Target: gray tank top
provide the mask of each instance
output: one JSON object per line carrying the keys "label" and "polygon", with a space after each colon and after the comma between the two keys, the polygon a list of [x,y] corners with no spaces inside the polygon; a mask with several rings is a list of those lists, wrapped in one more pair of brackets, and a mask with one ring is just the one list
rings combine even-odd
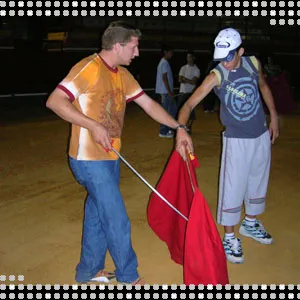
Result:
{"label": "gray tank top", "polygon": [[268,129],[259,91],[258,82],[258,71],[251,61],[250,57],[243,57],[242,55],[240,67],[234,71],[229,71],[220,63],[211,71],[214,72],[218,71],[221,77],[220,87],[215,87],[214,91],[220,100],[221,104],[220,115],[221,122],[225,128],[224,136],[228,137],[239,138],[255,138],[260,136]]}

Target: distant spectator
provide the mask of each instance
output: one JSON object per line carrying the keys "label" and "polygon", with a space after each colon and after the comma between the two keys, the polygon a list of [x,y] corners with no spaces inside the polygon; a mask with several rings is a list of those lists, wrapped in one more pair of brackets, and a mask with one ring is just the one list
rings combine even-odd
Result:
{"label": "distant spectator", "polygon": [[[162,50],[163,56],[160,61],[157,68],[156,83],[156,93],[161,95],[161,103],[163,107],[171,116],[175,117],[177,112],[176,104],[174,98],[174,83],[173,75],[169,61],[173,55],[173,49],[165,45]],[[166,138],[173,138],[174,134],[173,129],[161,123],[160,128],[159,136]]]}

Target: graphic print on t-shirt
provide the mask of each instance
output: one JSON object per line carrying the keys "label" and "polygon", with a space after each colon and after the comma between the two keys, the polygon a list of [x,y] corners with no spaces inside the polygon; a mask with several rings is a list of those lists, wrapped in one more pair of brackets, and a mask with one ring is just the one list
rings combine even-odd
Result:
{"label": "graphic print on t-shirt", "polygon": [[251,78],[246,78],[242,78],[236,79],[234,83],[229,84],[225,86],[226,91],[225,100],[226,106],[231,115],[238,121],[247,121],[251,119],[256,115],[258,111],[260,106],[260,102],[258,100],[259,95],[258,94],[258,90],[256,87],[255,81]]}

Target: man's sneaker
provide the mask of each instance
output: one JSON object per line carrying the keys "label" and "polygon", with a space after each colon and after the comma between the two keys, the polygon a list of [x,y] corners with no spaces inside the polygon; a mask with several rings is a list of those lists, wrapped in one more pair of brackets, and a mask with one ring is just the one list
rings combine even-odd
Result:
{"label": "man's sneaker", "polygon": [[174,133],[171,131],[170,131],[165,134],[159,133],[159,137],[166,138],[173,138],[174,137]]}
{"label": "man's sneaker", "polygon": [[223,245],[225,252],[227,260],[231,262],[232,263],[238,263],[236,264],[242,263],[244,262],[244,258],[241,245],[241,241],[239,238],[225,239],[224,237],[223,241]]}
{"label": "man's sneaker", "polygon": [[272,236],[267,232],[266,231],[260,221],[256,220],[254,226],[251,226],[247,225],[245,220],[243,220],[239,229],[239,233],[244,236],[252,238],[257,241],[263,244],[271,244],[273,241]]}
{"label": "man's sneaker", "polygon": [[95,276],[95,277],[90,280],[91,282],[95,282],[102,283],[100,282],[107,283],[117,280],[114,272],[108,272],[104,270],[100,270]]}

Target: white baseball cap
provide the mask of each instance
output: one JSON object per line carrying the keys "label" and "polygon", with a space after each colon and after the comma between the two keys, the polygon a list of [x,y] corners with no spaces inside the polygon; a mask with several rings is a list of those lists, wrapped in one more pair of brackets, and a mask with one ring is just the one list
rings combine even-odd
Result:
{"label": "white baseball cap", "polygon": [[215,39],[214,43],[215,47],[214,54],[213,56],[214,60],[225,61],[230,61],[234,58],[235,51],[242,43],[242,41],[240,33],[236,30],[232,28],[228,28],[220,31]]}

